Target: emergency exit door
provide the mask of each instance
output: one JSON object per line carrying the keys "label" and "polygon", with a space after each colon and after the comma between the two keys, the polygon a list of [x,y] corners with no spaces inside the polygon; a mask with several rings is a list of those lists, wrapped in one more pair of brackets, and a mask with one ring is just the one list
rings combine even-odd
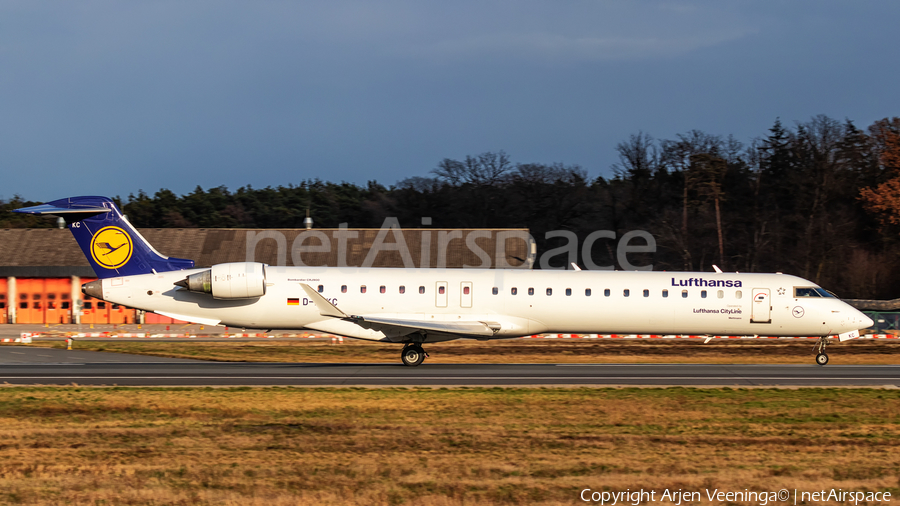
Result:
{"label": "emergency exit door", "polygon": [[436,307],[442,308],[446,308],[448,304],[448,282],[436,282]]}
{"label": "emergency exit door", "polygon": [[752,291],[751,323],[771,323],[771,315],[770,290],[765,288],[754,288]]}
{"label": "emergency exit door", "polygon": [[465,308],[472,308],[472,282],[461,282],[460,291],[460,307]]}

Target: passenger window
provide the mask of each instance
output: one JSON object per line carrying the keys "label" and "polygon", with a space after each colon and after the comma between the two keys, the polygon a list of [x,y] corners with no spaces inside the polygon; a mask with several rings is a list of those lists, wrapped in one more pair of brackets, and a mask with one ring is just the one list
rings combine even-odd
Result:
{"label": "passenger window", "polygon": [[41,294],[37,293],[36,293],[31,297],[35,300],[40,300],[41,298]]}
{"label": "passenger window", "polygon": [[517,289],[516,287],[512,287],[511,290],[511,295],[517,295]]}
{"label": "passenger window", "polygon": [[591,290],[592,289],[589,288],[585,289],[585,296],[591,296]]}
{"label": "passenger window", "polygon": [[662,296],[663,298],[667,298],[668,296],[668,291],[667,289],[663,289],[662,292]]}
{"label": "passenger window", "polygon": [[69,309],[70,307],[70,302],[66,301],[63,301],[61,305],[62,309]]}
{"label": "passenger window", "polygon": [[6,303],[4,302],[0,302],[0,309],[5,309],[6,307]]}
{"label": "passenger window", "polygon": [[83,308],[86,309],[92,309],[93,307],[92,302],[84,302],[83,304]]}
{"label": "passenger window", "polygon": [[46,296],[49,297],[47,298],[52,300],[56,298],[56,294],[54,293],[50,293]]}
{"label": "passenger window", "polygon": [[366,285],[361,285],[360,288],[360,293],[366,293]]}
{"label": "passenger window", "polygon": [[466,286],[463,289],[463,294],[465,295],[469,295],[470,293],[470,287]]}
{"label": "passenger window", "polygon": [[724,298],[724,291],[720,290],[718,290],[717,293],[717,298],[721,299]]}
{"label": "passenger window", "polygon": [[21,295],[20,293],[20,299],[23,300],[27,300],[27,294],[22,293]]}
{"label": "passenger window", "polygon": [[624,289],[623,293],[624,297],[629,297],[630,295],[630,290],[628,289]]}
{"label": "passenger window", "polygon": [[683,290],[682,292],[682,296],[683,298],[687,298],[688,296],[688,292],[687,290]]}
{"label": "passenger window", "polygon": [[346,293],[347,291],[347,285],[342,285],[341,288],[341,293]]}
{"label": "passenger window", "polygon": [[444,294],[445,292],[445,288],[444,286],[440,286],[438,289],[438,293],[440,294]]}
{"label": "passenger window", "polygon": [[701,293],[701,298],[706,298],[707,296],[707,292],[706,290],[702,290]]}
{"label": "passenger window", "polygon": [[604,292],[604,296],[608,297],[612,294],[611,293],[610,289],[605,289]]}
{"label": "passenger window", "polygon": [[534,289],[533,287],[529,287],[528,290],[528,295],[533,296],[534,294]]}
{"label": "passenger window", "polygon": [[492,294],[494,295],[498,295],[499,289],[498,291],[498,287],[493,287],[492,290]]}
{"label": "passenger window", "polygon": [[48,301],[48,309],[56,309],[55,301]]}
{"label": "passenger window", "polygon": [[118,309],[121,307],[117,304],[113,304],[112,307],[112,309]]}
{"label": "passenger window", "polygon": [[386,293],[386,287],[385,285],[381,285],[379,289],[379,292],[382,294]]}
{"label": "passenger window", "polygon": [[552,294],[552,288],[547,288],[546,290],[546,294],[549,296],[553,295]]}
{"label": "passenger window", "polygon": [[404,294],[405,292],[405,287],[404,285],[400,285],[399,288],[399,292],[400,294]]}
{"label": "passenger window", "polygon": [[425,288],[424,286],[420,286],[419,289],[419,294],[424,294],[425,292]]}
{"label": "passenger window", "polygon": [[28,305],[27,302],[21,302],[19,307],[21,308],[19,309],[27,309]]}
{"label": "passenger window", "polygon": [[323,293],[324,291],[324,286],[322,285],[318,285],[318,291],[319,293]]}
{"label": "passenger window", "polygon": [[644,289],[643,292],[643,296],[645,297],[649,297],[650,293],[651,292],[647,289]]}
{"label": "passenger window", "polygon": [[105,309],[106,307],[106,303],[104,302],[98,302],[97,307],[99,309]]}
{"label": "passenger window", "polygon": [[69,298],[69,294],[67,293],[63,293],[61,297],[63,301],[64,300],[68,300]]}
{"label": "passenger window", "polygon": [[571,296],[572,292],[572,289],[570,288],[566,288],[565,292],[566,294],[566,296]]}
{"label": "passenger window", "polygon": [[32,308],[35,309],[41,309],[41,303],[39,302],[33,302],[33,304]]}
{"label": "passenger window", "polygon": [[742,297],[742,293],[739,289],[735,294],[736,299],[741,299]]}

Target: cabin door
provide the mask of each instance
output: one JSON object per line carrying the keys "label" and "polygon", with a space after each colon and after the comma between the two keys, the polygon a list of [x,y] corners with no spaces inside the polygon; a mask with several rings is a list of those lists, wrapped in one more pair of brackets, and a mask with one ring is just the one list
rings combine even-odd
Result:
{"label": "cabin door", "polygon": [[465,308],[472,308],[472,282],[461,282],[460,290],[461,296],[460,303],[460,307]]}
{"label": "cabin door", "polygon": [[752,304],[751,323],[771,323],[771,315],[770,290],[766,288],[754,288],[752,291]]}
{"label": "cabin door", "polygon": [[446,308],[448,304],[448,283],[444,281],[442,282],[436,282],[436,307],[442,308]]}

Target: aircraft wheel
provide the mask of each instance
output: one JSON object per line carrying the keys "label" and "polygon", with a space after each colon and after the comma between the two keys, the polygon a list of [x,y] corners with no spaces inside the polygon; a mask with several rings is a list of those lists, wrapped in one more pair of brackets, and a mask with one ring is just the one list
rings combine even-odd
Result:
{"label": "aircraft wheel", "polygon": [[414,344],[404,348],[401,354],[401,359],[404,365],[413,367],[420,365],[423,361],[426,355],[421,346]]}
{"label": "aircraft wheel", "polygon": [[827,364],[829,360],[828,355],[824,353],[821,353],[817,354],[815,359],[817,364],[821,366],[823,366]]}

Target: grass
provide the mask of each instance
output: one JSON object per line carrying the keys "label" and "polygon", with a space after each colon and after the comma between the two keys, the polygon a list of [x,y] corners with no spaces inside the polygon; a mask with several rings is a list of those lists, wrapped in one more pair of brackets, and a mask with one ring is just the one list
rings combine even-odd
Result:
{"label": "grass", "polygon": [[[815,340],[723,340],[703,344],[702,340],[622,339],[514,339],[487,342],[466,340],[424,345],[430,356],[426,363],[746,363],[790,363],[813,364]],[[333,345],[329,342],[306,340],[270,340],[172,341],[120,341],[111,339],[88,341],[75,340],[76,349],[222,361],[369,363],[398,361],[401,345],[345,339],[345,344]],[[830,364],[900,364],[900,343],[895,340],[858,340],[828,346]],[[32,346],[66,347],[64,342],[36,341]]]}
{"label": "grass", "polygon": [[623,491],[627,489],[752,490],[800,489],[887,490],[900,494],[900,391],[868,389],[591,389],[463,388],[446,389],[190,388],[10,388],[0,390],[0,504],[172,504],[195,505],[394,504],[420,505],[541,504],[577,504],[582,489]]}

